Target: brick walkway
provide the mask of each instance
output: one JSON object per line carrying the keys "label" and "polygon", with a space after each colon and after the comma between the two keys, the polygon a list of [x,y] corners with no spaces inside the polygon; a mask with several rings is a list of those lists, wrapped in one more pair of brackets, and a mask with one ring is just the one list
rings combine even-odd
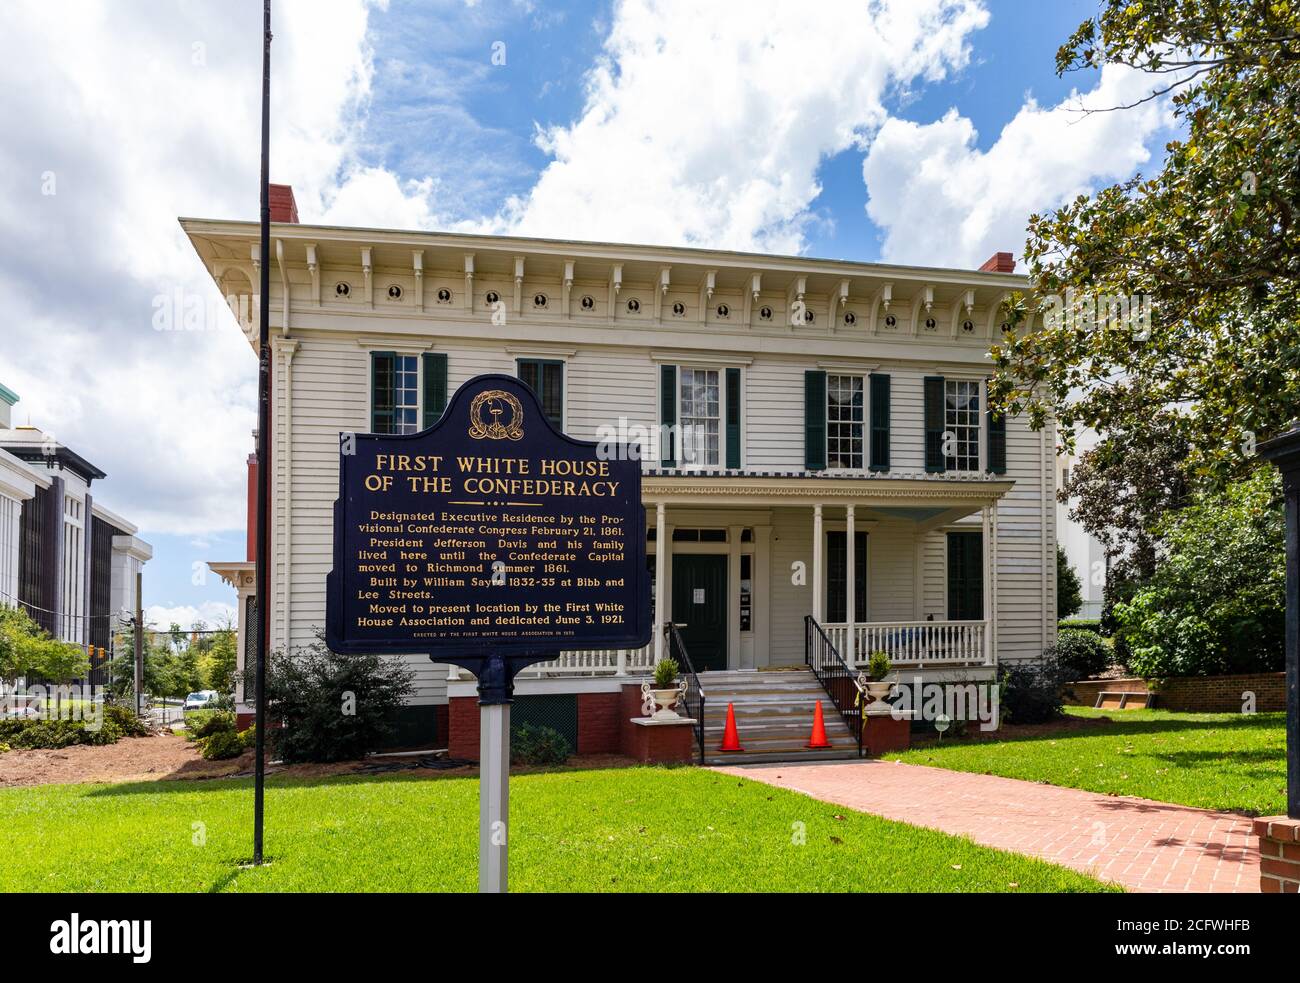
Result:
{"label": "brick walkway", "polygon": [[774,785],[893,820],[967,836],[981,844],[1027,854],[1080,870],[1138,891],[1193,892],[1258,892],[1260,856],[1251,836],[1250,818],[1129,797],[1117,797],[999,777],[881,761],[857,761],[720,767],[718,771]]}

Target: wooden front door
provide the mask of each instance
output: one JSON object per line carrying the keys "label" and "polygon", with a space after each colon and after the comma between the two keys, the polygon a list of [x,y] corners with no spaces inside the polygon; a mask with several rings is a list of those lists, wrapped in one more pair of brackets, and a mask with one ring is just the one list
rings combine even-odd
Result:
{"label": "wooden front door", "polygon": [[673,619],[677,624],[696,672],[727,669],[727,634],[728,612],[727,577],[728,561],[727,555],[695,554],[675,554],[673,558]]}

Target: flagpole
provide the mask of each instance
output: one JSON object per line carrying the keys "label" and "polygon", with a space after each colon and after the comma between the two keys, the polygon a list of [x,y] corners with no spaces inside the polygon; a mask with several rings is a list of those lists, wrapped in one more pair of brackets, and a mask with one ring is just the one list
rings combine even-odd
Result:
{"label": "flagpole", "polygon": [[254,837],[253,864],[261,864],[263,859],[265,752],[265,697],[266,665],[270,638],[269,543],[268,512],[271,429],[270,410],[271,356],[269,342],[269,282],[270,240],[269,177],[271,1],[264,0],[263,66],[261,120],[259,327],[259,394],[258,398],[256,580],[257,637],[255,697],[255,728]]}

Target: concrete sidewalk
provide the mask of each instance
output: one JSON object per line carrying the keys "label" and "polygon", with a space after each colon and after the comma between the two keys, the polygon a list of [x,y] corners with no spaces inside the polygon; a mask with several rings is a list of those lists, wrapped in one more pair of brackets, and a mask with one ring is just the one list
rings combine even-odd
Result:
{"label": "concrete sidewalk", "polygon": [[1248,817],[1135,798],[1112,796],[1000,777],[884,761],[857,761],[719,767],[714,770],[807,794],[818,799],[906,823],[970,837],[975,842],[1036,857],[1083,871],[1138,892],[1259,892],[1260,858],[1251,834],[1251,821]]}

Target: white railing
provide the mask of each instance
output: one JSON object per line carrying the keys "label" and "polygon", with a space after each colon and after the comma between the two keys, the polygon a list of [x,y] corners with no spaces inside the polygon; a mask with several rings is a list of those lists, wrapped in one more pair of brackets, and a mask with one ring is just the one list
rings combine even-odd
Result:
{"label": "white railing", "polygon": [[654,647],[651,643],[639,649],[620,649],[586,650],[562,652],[559,658],[529,667],[524,674],[542,676],[605,675],[630,675],[647,674],[653,670]]}
{"label": "white railing", "polygon": [[[986,651],[986,622],[982,621],[927,621],[859,622],[854,625],[855,639],[854,655],[856,665],[865,667],[872,651],[885,651],[893,665],[920,666],[928,664],[984,664],[993,662]],[[847,661],[847,623],[829,623],[822,626],[834,646]]]}

